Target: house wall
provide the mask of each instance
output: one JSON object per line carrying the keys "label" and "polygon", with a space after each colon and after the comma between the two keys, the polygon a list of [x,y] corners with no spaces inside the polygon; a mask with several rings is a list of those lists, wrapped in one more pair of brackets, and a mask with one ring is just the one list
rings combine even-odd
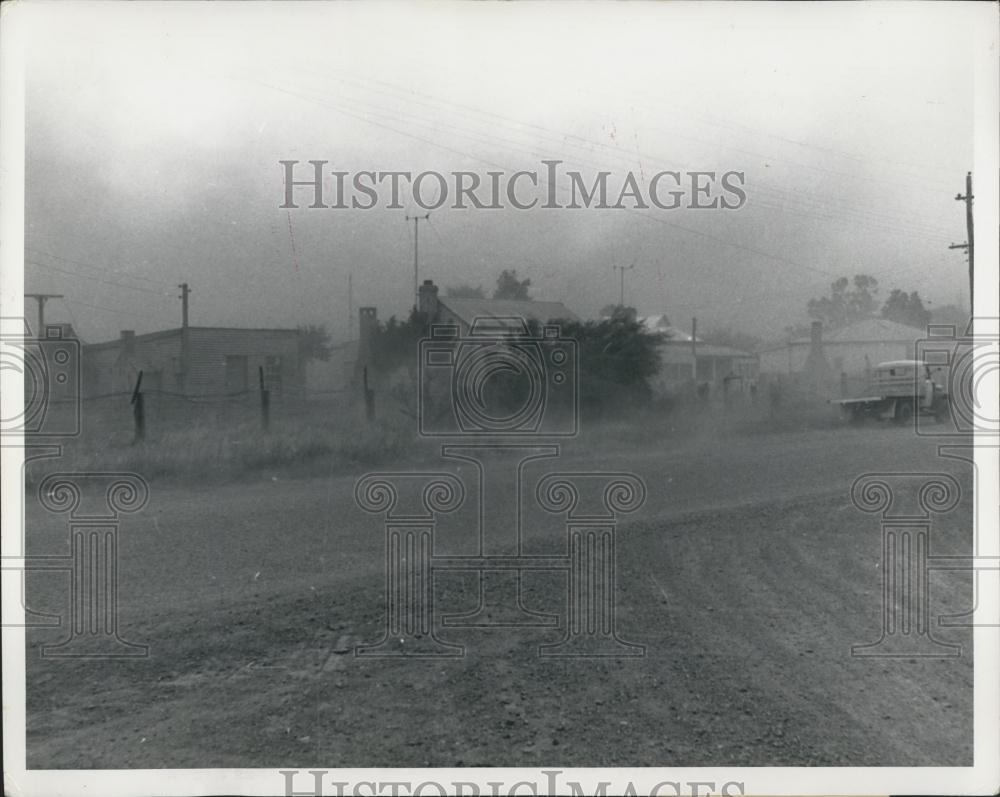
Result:
{"label": "house wall", "polygon": [[180,336],[167,335],[149,340],[135,339],[131,345],[132,353],[126,356],[124,342],[117,342],[113,345],[83,348],[85,382],[84,386],[85,394],[92,397],[132,391],[139,371],[143,371],[143,387],[150,390],[180,391],[178,376],[180,348]]}
{"label": "house wall", "polygon": [[[664,343],[659,346],[660,364],[660,372],[650,381],[654,391],[661,394],[669,394],[689,389],[695,370],[694,366],[695,358],[689,341],[680,343]],[[757,358],[751,355],[742,356],[734,354],[728,354],[721,356],[705,353],[697,353],[697,381],[709,383],[716,386],[721,386],[727,376],[734,375],[742,377],[742,384],[747,385],[758,378],[758,365]]]}
{"label": "house wall", "polygon": [[[193,328],[188,330],[188,376],[186,392],[190,395],[204,395],[234,392],[241,389],[256,389],[258,385],[258,368],[269,366],[268,358],[280,357],[280,388],[304,389],[304,368],[300,367],[298,352],[298,336],[294,331],[278,330],[203,329]],[[245,378],[238,387],[227,376],[227,358],[243,358]],[[268,388],[278,391],[279,385],[272,379],[268,379]],[[274,360],[270,364],[273,370]]]}
{"label": "house wall", "polygon": [[[256,389],[258,382],[258,367],[269,369],[269,389],[278,390],[277,378],[280,371],[281,388],[303,389],[305,384],[304,368],[299,360],[297,332],[289,330],[259,330],[188,328],[188,376],[186,390],[182,378],[182,331],[145,339],[137,336],[129,346],[131,353],[126,352],[126,345],[122,340],[109,345],[83,347],[85,394],[91,397],[132,391],[139,370],[143,371],[143,389],[198,395],[224,394],[230,391],[227,385],[227,357],[238,358],[244,375],[241,384],[247,389]],[[280,369],[276,360],[268,358],[280,358]]]}

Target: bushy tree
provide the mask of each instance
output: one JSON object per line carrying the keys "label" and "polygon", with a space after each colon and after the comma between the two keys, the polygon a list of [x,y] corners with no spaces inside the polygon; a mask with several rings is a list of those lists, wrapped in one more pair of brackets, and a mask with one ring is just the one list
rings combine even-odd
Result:
{"label": "bushy tree", "polygon": [[649,379],[658,373],[660,366],[658,346],[662,339],[661,335],[647,331],[635,318],[634,309],[618,308],[611,318],[595,321],[560,321],[562,337],[576,340],[580,370],[580,396],[583,404],[589,406],[607,406],[621,402],[640,402],[650,397]]}
{"label": "bushy tree", "polygon": [[876,314],[878,307],[876,296],[878,292],[878,281],[869,275],[857,274],[849,281],[847,277],[842,277],[832,283],[830,295],[815,299],[810,299],[807,305],[807,311],[810,318],[821,321],[826,327],[836,329],[866,318],[871,318]]}
{"label": "bushy tree", "polygon": [[530,277],[519,281],[516,270],[512,270],[504,269],[501,273],[497,280],[496,287],[493,293],[492,299],[530,300],[529,290],[531,283]]}
{"label": "bushy tree", "polygon": [[931,322],[932,313],[925,307],[917,291],[908,294],[904,291],[899,289],[893,289],[882,308],[882,316],[887,319],[914,327],[924,328]]}
{"label": "bushy tree", "polygon": [[446,297],[453,298],[482,299],[486,298],[485,293],[482,286],[473,286],[464,284],[446,287],[445,292]]}
{"label": "bushy tree", "polygon": [[637,312],[636,308],[628,306],[615,304],[608,304],[602,308],[600,314],[602,318],[607,319],[622,315],[633,320],[637,319]]}
{"label": "bushy tree", "polygon": [[386,322],[380,322],[371,337],[369,358],[374,370],[383,374],[389,374],[400,368],[414,369],[416,365],[418,354],[418,341],[427,335],[427,316],[414,309],[406,321],[400,322],[394,315]]}

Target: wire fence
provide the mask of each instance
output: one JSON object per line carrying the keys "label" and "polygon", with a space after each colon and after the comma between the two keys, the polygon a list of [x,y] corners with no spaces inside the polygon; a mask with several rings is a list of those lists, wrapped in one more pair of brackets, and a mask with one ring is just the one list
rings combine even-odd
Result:
{"label": "wire fence", "polygon": [[39,431],[70,438],[104,439],[112,443],[135,438],[154,440],[164,433],[195,429],[221,430],[256,426],[261,429],[303,427],[348,421],[358,413],[358,403],[363,398],[350,388],[327,390],[311,390],[285,386],[279,391],[245,390],[228,393],[189,395],[166,390],[154,389],[129,392],[125,391],[87,396],[77,400],[49,399]]}

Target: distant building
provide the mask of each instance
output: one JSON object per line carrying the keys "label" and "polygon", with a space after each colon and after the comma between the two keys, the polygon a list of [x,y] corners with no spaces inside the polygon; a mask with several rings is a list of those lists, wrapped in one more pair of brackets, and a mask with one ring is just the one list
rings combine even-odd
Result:
{"label": "distant building", "polygon": [[663,339],[659,346],[661,366],[659,374],[651,380],[651,385],[656,393],[663,395],[674,395],[690,391],[694,385],[708,385],[710,391],[744,392],[755,384],[758,376],[758,361],[755,354],[732,347],[708,343],[687,333],[671,324],[666,314],[657,314],[636,319],[650,332],[662,335]]}
{"label": "distant building", "polygon": [[864,374],[881,362],[912,358],[915,350],[915,342],[926,336],[926,331],[881,318],[873,318],[859,321],[831,332],[824,332],[820,322],[814,322],[811,335],[768,346],[760,351],[761,372],[769,374],[782,375],[806,374],[818,381],[828,378],[838,378],[841,373],[853,376]]}
{"label": "distant building", "polygon": [[83,346],[84,390],[86,396],[98,396],[129,391],[133,388],[139,371],[143,372],[143,391],[161,390],[189,396],[230,395],[258,388],[259,369],[263,368],[265,384],[272,393],[304,388],[304,369],[299,350],[300,333],[293,329],[253,329],[206,327],[185,327],[140,335],[125,329],[117,340]]}
{"label": "distant building", "polygon": [[681,329],[674,326],[670,321],[666,313],[642,317],[638,317],[637,321],[642,324],[648,332],[660,334],[672,341],[692,341],[692,336]]}
{"label": "distant building", "polygon": [[736,348],[699,341],[669,339],[662,342],[659,347],[661,366],[660,373],[654,378],[652,386],[657,393],[670,395],[687,391],[693,385],[708,385],[712,391],[720,389],[730,392],[747,392],[756,382],[758,375],[758,361],[756,355]]}
{"label": "distant building", "polygon": [[560,302],[528,300],[508,300],[440,297],[438,287],[430,280],[425,280],[419,290],[420,312],[425,314],[432,324],[454,324],[459,327],[459,334],[465,336],[474,320],[483,318],[497,319],[500,327],[513,326],[506,319],[517,319],[525,321],[543,323],[562,320],[577,321],[579,317]]}

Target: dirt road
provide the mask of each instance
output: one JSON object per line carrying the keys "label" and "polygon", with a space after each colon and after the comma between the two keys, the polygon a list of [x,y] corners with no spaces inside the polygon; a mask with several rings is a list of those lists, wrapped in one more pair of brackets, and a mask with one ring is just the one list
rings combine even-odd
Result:
{"label": "dirt road", "polygon": [[[963,646],[959,658],[852,658],[850,645],[877,640],[881,626],[881,540],[877,517],[859,512],[850,501],[850,485],[861,473],[878,471],[951,472],[966,495],[956,510],[935,519],[932,553],[962,554],[971,551],[971,475],[959,462],[938,458],[933,444],[896,428],[873,427],[631,446],[596,454],[570,450],[561,460],[543,460],[527,478],[552,470],[634,471],[647,483],[647,504],[622,522],[618,539],[617,623],[622,638],[645,645],[645,657],[603,659],[539,659],[537,645],[559,640],[559,628],[440,629],[441,638],[466,645],[465,657],[445,660],[357,658],[352,647],[381,638],[384,627],[384,537],[379,518],[360,512],[352,498],[356,475],[290,481],[279,476],[251,484],[196,488],[153,484],[150,505],[122,526],[120,635],[150,645],[149,658],[118,662],[41,660],[38,646],[59,640],[58,629],[28,633],[28,764],[41,768],[194,767],[861,765],[969,765],[972,753],[972,637],[966,628],[934,629],[941,640]],[[971,580],[963,573],[934,574],[930,616],[959,613],[971,607]],[[65,522],[28,502],[29,553],[66,553]],[[560,574],[540,572],[524,576],[525,605],[558,615],[565,607],[566,582]],[[474,608],[475,575],[443,574],[434,589],[442,613]],[[37,610],[65,611],[66,581],[50,573],[29,576],[29,603]],[[458,513],[439,536],[446,553],[468,553],[470,514]],[[559,532],[528,530],[525,544],[543,550]],[[432,467],[471,476],[451,462]]]}

